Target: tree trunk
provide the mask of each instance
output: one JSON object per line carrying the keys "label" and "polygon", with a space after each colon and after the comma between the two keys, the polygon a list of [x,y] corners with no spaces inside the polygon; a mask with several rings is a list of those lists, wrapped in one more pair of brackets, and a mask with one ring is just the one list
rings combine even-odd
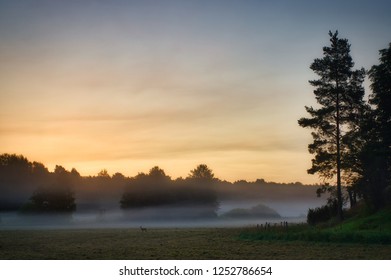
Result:
{"label": "tree trunk", "polygon": [[356,192],[353,190],[349,188],[348,189],[349,198],[350,204],[350,208],[352,208],[356,205],[357,201],[356,196]]}
{"label": "tree trunk", "polygon": [[337,157],[337,192],[338,214],[338,218],[341,222],[343,219],[343,212],[342,207],[343,205],[342,200],[341,179],[341,162],[340,135],[340,105],[339,98],[340,100],[339,93],[339,84],[337,79],[336,84],[336,91],[337,95],[336,100],[336,135]]}

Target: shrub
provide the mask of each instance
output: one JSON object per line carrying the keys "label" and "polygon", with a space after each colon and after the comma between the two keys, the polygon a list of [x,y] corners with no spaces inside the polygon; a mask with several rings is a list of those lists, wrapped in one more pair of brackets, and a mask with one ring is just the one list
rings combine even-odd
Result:
{"label": "shrub", "polygon": [[336,201],[332,201],[332,202],[325,205],[321,207],[318,207],[314,209],[310,209],[308,210],[307,219],[307,223],[311,225],[315,225],[321,223],[326,222],[337,215],[337,203]]}

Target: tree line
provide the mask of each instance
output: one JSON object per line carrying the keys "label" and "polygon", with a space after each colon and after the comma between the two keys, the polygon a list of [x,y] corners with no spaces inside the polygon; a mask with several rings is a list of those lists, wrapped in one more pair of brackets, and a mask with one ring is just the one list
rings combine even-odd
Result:
{"label": "tree line", "polygon": [[[313,92],[319,107],[305,106],[306,111],[309,115],[298,120],[299,125],[313,130],[312,134],[313,142],[308,147],[309,152],[314,155],[312,166],[308,171],[309,174],[318,174],[325,184],[317,191],[319,195],[326,192],[330,194],[327,205],[318,209],[311,209],[308,214],[309,221],[324,220],[336,215],[340,221],[344,219],[344,204],[350,201],[350,206],[354,207],[359,201],[363,201],[371,210],[376,211],[391,204],[391,103],[391,42],[386,49],[380,50],[379,64],[373,66],[368,70],[362,69],[354,69],[354,63],[350,53],[350,45],[347,39],[338,38],[338,31],[334,32],[329,31],[330,45],[323,48],[323,57],[315,59],[310,67],[319,78],[308,82],[315,88]],[[365,101],[365,90],[363,85],[365,77],[369,77],[371,93]]]}
{"label": "tree line", "polygon": [[195,169],[191,170],[187,179],[180,178],[173,180],[161,169],[157,166],[150,169],[149,173],[140,173],[134,177],[126,177],[120,173],[115,173],[111,177],[105,169],[99,172],[97,176],[82,177],[74,167],[70,172],[58,164],[52,173],[40,162],[31,162],[22,155],[1,154],[0,159],[0,211],[11,210],[18,210],[22,213],[73,213],[76,209],[76,200],[81,201],[80,206],[82,210],[94,210],[107,207],[114,202],[119,203],[121,208],[125,210],[161,206],[183,206],[202,207],[209,210],[208,216],[215,214],[218,204],[216,193],[211,186],[217,180],[212,171],[206,164],[199,164]]}
{"label": "tree line", "polygon": [[304,185],[299,182],[289,183],[282,183],[268,182],[263,179],[258,179],[252,182],[241,180],[232,183],[217,178],[207,165],[201,164],[189,172],[188,177],[174,179],[167,175],[164,170],[156,166],[145,173],[142,172],[133,177],[128,177],[118,172],[111,175],[104,169],[94,176],[81,176],[76,169],[67,170],[58,164],[51,172],[41,163],[34,161],[30,161],[22,155],[8,154],[0,154],[0,211],[19,211],[23,213],[66,213],[70,214],[75,211],[96,213],[101,211],[122,209],[129,214],[141,210],[155,209],[151,216],[168,208],[177,209],[180,213],[185,207],[190,219],[196,216],[211,217],[216,216],[216,211],[222,203],[255,203],[277,201],[281,203],[295,201],[308,202],[318,204],[317,199],[314,194],[317,186]]}

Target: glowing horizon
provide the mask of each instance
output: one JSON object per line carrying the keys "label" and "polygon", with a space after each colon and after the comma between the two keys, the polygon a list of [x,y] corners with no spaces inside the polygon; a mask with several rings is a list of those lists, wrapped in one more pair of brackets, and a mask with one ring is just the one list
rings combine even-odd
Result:
{"label": "glowing horizon", "polygon": [[386,9],[390,4],[385,1],[358,2],[353,6],[339,2],[340,14],[333,14],[328,6],[319,12],[315,1],[303,1],[299,5],[286,0],[267,3],[260,1],[136,1],[39,1],[32,3],[28,1],[0,1],[0,10],[0,152],[21,154],[31,160],[41,162],[51,169],[57,164],[69,169],[75,167],[82,175],[94,175],[103,169],[132,176],[158,165],[174,178],[185,177],[198,164],[205,163],[213,170],[218,178],[229,181],[262,179],[278,182],[301,182],[307,184],[319,182],[317,177],[306,173],[311,164],[307,146],[310,142],[310,131],[298,127],[297,120],[306,114],[303,106],[315,103],[312,90],[307,81],[314,77],[308,67],[313,59],[322,56],[322,47],[328,44],[328,30],[336,30],[352,44],[352,54],[357,67],[368,68],[377,63],[379,49],[386,47],[390,40],[389,29],[391,22]]}

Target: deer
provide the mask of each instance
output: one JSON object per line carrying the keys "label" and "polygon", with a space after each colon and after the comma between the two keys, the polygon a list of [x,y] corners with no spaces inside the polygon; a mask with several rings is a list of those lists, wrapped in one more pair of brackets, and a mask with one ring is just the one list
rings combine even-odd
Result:
{"label": "deer", "polygon": [[140,229],[142,232],[146,232],[147,230],[148,229],[143,227],[141,226],[140,225]]}

